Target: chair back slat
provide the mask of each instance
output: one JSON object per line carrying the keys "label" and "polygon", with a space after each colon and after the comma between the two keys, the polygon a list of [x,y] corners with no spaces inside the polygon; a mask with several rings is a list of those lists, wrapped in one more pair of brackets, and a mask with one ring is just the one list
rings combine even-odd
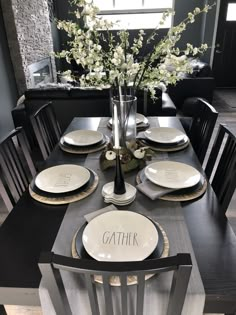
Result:
{"label": "chair back slat", "polygon": [[230,202],[236,186],[236,138],[234,134],[230,131],[226,125],[221,124],[217,133],[216,138],[211,151],[209,157],[206,167],[205,172],[210,181],[215,192],[223,212],[224,214],[227,210],[228,206]]}
{"label": "chair back slat", "polygon": [[127,297],[127,278],[126,274],[118,276],[120,277],[121,287],[121,307],[122,313],[120,314],[124,315],[127,315],[128,313],[127,306],[128,308]]}
{"label": "chair back slat", "polygon": [[145,281],[145,277],[144,273],[138,275],[137,294],[137,298],[136,313],[137,315],[141,315],[143,314],[144,300]]}
{"label": "chair back slat", "polygon": [[33,162],[31,156],[30,148],[27,141],[24,130],[20,127],[13,131],[1,142],[0,147],[0,156],[1,178],[1,194],[6,205],[9,211],[11,210],[15,203],[16,203],[27,188],[34,175],[36,174],[36,170]]}
{"label": "chair back slat", "polygon": [[100,313],[99,308],[97,295],[96,288],[93,278],[94,278],[94,276],[90,274],[87,273],[83,276],[85,276],[87,291],[88,289],[88,293],[92,315],[100,315]]}
{"label": "chair back slat", "polygon": [[46,104],[45,104],[39,108],[33,116],[31,116],[31,123],[42,155],[43,159],[46,159],[52,151],[59,140],[61,135],[61,129],[58,122],[54,111],[51,102]]}
{"label": "chair back slat", "polygon": [[198,100],[198,110],[196,116],[194,117],[190,128],[189,135],[190,140],[195,152],[197,155],[200,162],[203,163],[212,134],[218,116],[218,112],[215,111],[214,107],[204,100],[200,98]]}
{"label": "chair back slat", "polygon": [[[189,254],[178,254],[175,256],[164,258],[130,262],[101,262],[101,261],[77,259],[53,254],[54,253],[42,253],[39,262],[39,267],[42,274],[42,278],[47,288],[53,304],[57,302],[61,295],[66,296],[63,291],[59,291],[59,282],[57,288],[53,291],[53,285],[49,283],[52,279],[48,275],[44,266],[50,265],[52,270],[65,271],[78,274],[83,275],[86,281],[86,286],[89,297],[92,314],[99,314],[98,297],[96,293],[96,289],[100,290],[102,284],[104,296],[99,295],[99,299],[104,298],[101,302],[106,311],[106,315],[113,315],[112,296],[111,292],[112,288],[108,279],[113,276],[119,277],[121,285],[117,287],[114,293],[118,294],[120,290],[121,298],[121,306],[119,309],[119,314],[128,314],[128,308],[136,307],[136,314],[143,315],[145,287],[147,281],[145,281],[145,275],[153,275],[167,272],[174,271],[170,292],[168,311],[168,315],[181,315],[182,310],[185,299],[190,276],[192,267],[191,258]],[[128,299],[129,293],[127,281],[127,275],[137,278],[137,286],[136,295],[132,296],[131,300]],[[97,275],[102,276],[103,283],[96,284],[92,275]],[[135,304],[133,306],[133,297],[136,298]],[[55,277],[53,284],[58,283]],[[65,315],[67,313],[65,307]],[[58,295],[56,299],[55,295]]]}
{"label": "chair back slat", "polygon": [[183,266],[179,265],[177,270],[174,271],[174,276],[173,276],[171,288],[170,293],[170,301],[168,305],[167,314],[168,315],[180,315],[182,314],[182,310],[184,303],[185,297],[190,276],[192,267],[188,265]]}
{"label": "chair back slat", "polygon": [[106,311],[106,315],[112,315],[114,314],[113,309],[112,297],[111,293],[110,282],[110,277],[106,275],[103,275],[103,283],[104,297],[106,302],[105,305]]}

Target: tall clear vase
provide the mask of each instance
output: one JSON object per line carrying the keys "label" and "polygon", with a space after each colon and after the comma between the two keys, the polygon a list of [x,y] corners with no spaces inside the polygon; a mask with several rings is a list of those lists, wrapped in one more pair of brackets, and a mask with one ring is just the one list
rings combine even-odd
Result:
{"label": "tall clear vase", "polygon": [[121,147],[131,150],[135,147],[136,139],[136,122],[137,102],[137,98],[132,95],[121,95],[112,97],[112,118],[113,124],[112,123],[113,136],[113,140],[115,137],[114,131],[115,129],[115,119],[116,115],[114,111],[115,106],[117,110],[118,125],[119,135],[119,142]]}

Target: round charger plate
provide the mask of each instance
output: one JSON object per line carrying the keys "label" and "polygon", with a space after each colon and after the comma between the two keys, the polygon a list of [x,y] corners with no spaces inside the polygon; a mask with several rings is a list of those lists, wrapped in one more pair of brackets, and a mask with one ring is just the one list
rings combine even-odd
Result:
{"label": "round charger plate", "polygon": [[104,136],[102,141],[96,144],[88,146],[83,146],[85,147],[79,146],[75,146],[67,144],[64,140],[64,137],[61,138],[59,144],[60,147],[63,151],[74,154],[87,154],[96,152],[101,150],[105,148],[109,142],[110,140],[108,136]]}
{"label": "round charger plate", "polygon": [[[202,175],[199,183],[193,187],[182,189],[169,193],[158,198],[159,199],[167,201],[176,201],[181,202],[193,200],[200,197],[201,196],[206,192],[207,186],[207,182],[206,178]],[[147,179],[146,178],[146,177],[143,169],[137,174],[136,178],[136,182],[138,186],[140,184]]]}
{"label": "round charger plate", "polygon": [[85,249],[90,256],[99,261],[138,261],[143,260],[149,256],[153,252],[157,245],[158,241],[158,233],[153,223],[144,216],[134,212],[128,211],[111,211],[96,217],[88,223],[83,233],[82,240]]}
{"label": "round charger plate", "polygon": [[187,164],[173,161],[159,161],[153,163],[146,166],[144,171],[147,178],[152,182],[157,185],[169,188],[178,189],[186,188],[191,187],[197,184],[200,180],[201,176],[199,171],[193,167]]}
{"label": "round charger plate", "polygon": [[[67,192],[61,193],[57,193],[56,196],[58,198],[62,197],[73,196],[76,194],[78,194],[84,191],[93,184],[95,177],[94,173],[89,169],[88,169],[90,173],[90,177],[88,182],[86,182],[86,184],[75,190]],[[30,184],[30,187],[32,191],[38,195],[45,197],[49,197],[50,198],[55,197],[55,194],[48,192],[42,190],[38,188],[35,184],[35,178],[33,178]]]}
{"label": "round charger plate", "polygon": [[147,139],[152,141],[154,142],[166,144],[174,144],[178,143],[183,140],[186,136],[183,132],[175,128],[165,127],[157,127],[155,128],[151,128],[145,131],[144,134]]}
{"label": "round charger plate", "polygon": [[93,193],[96,189],[97,188],[99,179],[98,176],[93,170],[89,169],[89,171],[93,173],[93,178],[95,179],[88,184],[90,185],[85,185],[83,189],[82,188],[77,191],[77,190],[73,193],[69,195],[65,194],[64,196],[56,195],[58,194],[52,194],[51,196],[39,195],[41,194],[35,192],[31,187],[31,185],[29,185],[29,192],[32,198],[39,202],[52,205],[59,205],[66,204],[78,201],[83,199],[87,197]]}
{"label": "round charger plate", "polygon": [[182,143],[182,141],[177,144],[165,144],[155,143],[147,139],[148,140],[141,139],[139,140],[143,146],[148,147],[152,150],[156,152],[174,152],[182,150],[189,146],[189,140],[187,136],[186,137]]}
{"label": "round charger plate", "polygon": [[[143,115],[139,113],[136,113],[136,123],[137,125],[143,123],[145,121],[146,117]],[[109,119],[109,124],[112,125],[112,119],[113,118]]]}
{"label": "round charger plate", "polygon": [[96,144],[103,140],[103,134],[98,131],[90,130],[76,130],[71,132],[70,132],[63,137],[65,143],[75,146],[88,146]]}
{"label": "round charger plate", "polygon": [[[151,259],[159,257],[159,258],[163,258],[168,257],[170,247],[168,238],[166,233],[162,226],[157,222],[152,220],[158,232],[159,238],[159,240],[157,246],[151,255],[145,259]],[[75,234],[72,240],[72,257],[74,258],[81,259],[93,259],[92,257],[88,255],[83,246],[82,240],[82,236],[85,226],[86,228],[87,223],[85,223]],[[120,280],[120,278],[116,276],[112,276],[111,278],[110,276],[110,285],[113,286],[119,286],[121,285]],[[128,276],[127,279],[127,284],[129,285],[133,285],[137,284],[137,277],[135,276]],[[102,277],[98,275],[94,275],[94,278],[95,282],[99,283],[103,283]],[[153,276],[152,274],[145,276],[145,280],[147,280]]]}
{"label": "round charger plate", "polygon": [[41,190],[48,192],[57,194],[69,192],[77,189],[81,187],[86,184],[89,180],[90,176],[90,172],[85,167],[77,165],[71,164],[63,164],[48,168],[42,171],[36,176],[35,181],[35,185]]}

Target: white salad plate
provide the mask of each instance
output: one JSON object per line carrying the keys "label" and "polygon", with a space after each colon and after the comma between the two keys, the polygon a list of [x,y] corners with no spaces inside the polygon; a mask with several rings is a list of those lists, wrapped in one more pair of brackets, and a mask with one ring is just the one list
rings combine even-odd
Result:
{"label": "white salad plate", "polygon": [[82,240],[85,249],[90,256],[99,261],[140,261],[145,259],[153,252],[157,245],[158,241],[158,233],[156,228],[152,222],[149,219],[142,215],[131,211],[122,211],[110,211],[98,216],[91,220],[85,228],[83,233]]}
{"label": "white salad plate", "polygon": [[187,164],[171,161],[160,161],[151,164],[146,167],[144,171],[146,176],[149,180],[155,184],[168,188],[179,189],[191,187],[197,184],[200,180],[201,176],[198,170]]}
{"label": "white salad plate", "polygon": [[36,176],[35,181],[35,185],[40,189],[47,192],[52,193],[64,193],[72,191],[77,189],[83,186],[89,181],[90,177],[90,173],[87,169],[83,167],[78,165],[68,164],[64,164],[62,165],[54,166],[46,169],[41,172]]}
{"label": "white salad plate", "polygon": [[68,144],[76,146],[87,146],[95,144],[103,140],[103,134],[97,131],[91,130],[77,130],[70,132],[63,137],[65,142]]}
{"label": "white salad plate", "polygon": [[[146,120],[145,116],[139,113],[136,113],[136,123],[137,125],[142,123]],[[109,120],[109,124],[112,125],[112,118]]]}
{"label": "white salad plate", "polygon": [[177,143],[186,139],[187,137],[183,132],[175,128],[165,127],[159,127],[155,128],[151,128],[145,131],[144,134],[147,139],[156,142],[166,144],[173,144]]}

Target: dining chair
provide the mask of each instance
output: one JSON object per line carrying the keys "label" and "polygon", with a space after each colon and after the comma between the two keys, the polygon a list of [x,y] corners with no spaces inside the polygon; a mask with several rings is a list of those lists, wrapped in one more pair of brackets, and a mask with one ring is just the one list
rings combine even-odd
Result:
{"label": "dining chair", "polygon": [[5,203],[8,210],[10,211],[15,204],[19,199],[28,186],[31,180],[36,174],[36,169],[32,159],[31,154],[30,147],[28,142],[24,131],[22,127],[18,127],[18,128],[9,133],[5,139],[0,143],[0,190],[2,198]]}
{"label": "dining chair", "polygon": [[212,187],[215,192],[223,212],[226,213],[228,207],[236,187],[236,137],[230,130],[226,125],[220,124],[213,146],[206,164],[205,172],[208,178],[211,182]]}
{"label": "dining chair", "polygon": [[30,118],[33,129],[40,149],[43,159],[46,160],[49,155],[52,151],[59,140],[61,136],[61,129],[56,117],[51,101],[50,103],[45,104],[38,109]]}
{"label": "dining chair", "polygon": [[[129,262],[103,262],[94,260],[82,259],[77,259],[54,254],[53,252],[40,254],[39,266],[45,286],[48,291],[57,315],[72,314],[72,312],[66,294],[66,289],[62,280],[60,271],[65,271],[79,274],[83,276],[86,284],[86,291],[88,295],[92,315],[104,314],[109,315],[114,315],[114,310],[110,283],[109,278],[114,275],[120,277],[120,286],[118,287],[121,297],[121,302],[119,314],[123,315],[128,314],[127,308],[129,304],[128,293],[127,276],[133,275],[137,276],[136,295],[136,315],[142,315],[144,307],[145,285],[149,280],[145,281],[145,276],[150,274],[154,275],[170,271],[174,271],[170,291],[168,306],[167,315],[180,315],[182,310],[185,299],[190,276],[192,268],[192,263],[190,254],[179,254],[167,258],[153,259],[141,261]],[[97,292],[99,286],[101,289],[101,284],[96,284],[93,275],[101,275],[104,295],[104,302],[102,303],[105,309],[105,313],[100,313]]]}
{"label": "dining chair", "polygon": [[[215,108],[202,98],[198,98],[197,108],[196,109],[196,113],[192,120],[189,131],[187,133],[189,137],[194,150],[201,164],[203,163],[212,134],[218,116],[218,112],[214,109]],[[184,116],[183,120],[186,118]]]}

